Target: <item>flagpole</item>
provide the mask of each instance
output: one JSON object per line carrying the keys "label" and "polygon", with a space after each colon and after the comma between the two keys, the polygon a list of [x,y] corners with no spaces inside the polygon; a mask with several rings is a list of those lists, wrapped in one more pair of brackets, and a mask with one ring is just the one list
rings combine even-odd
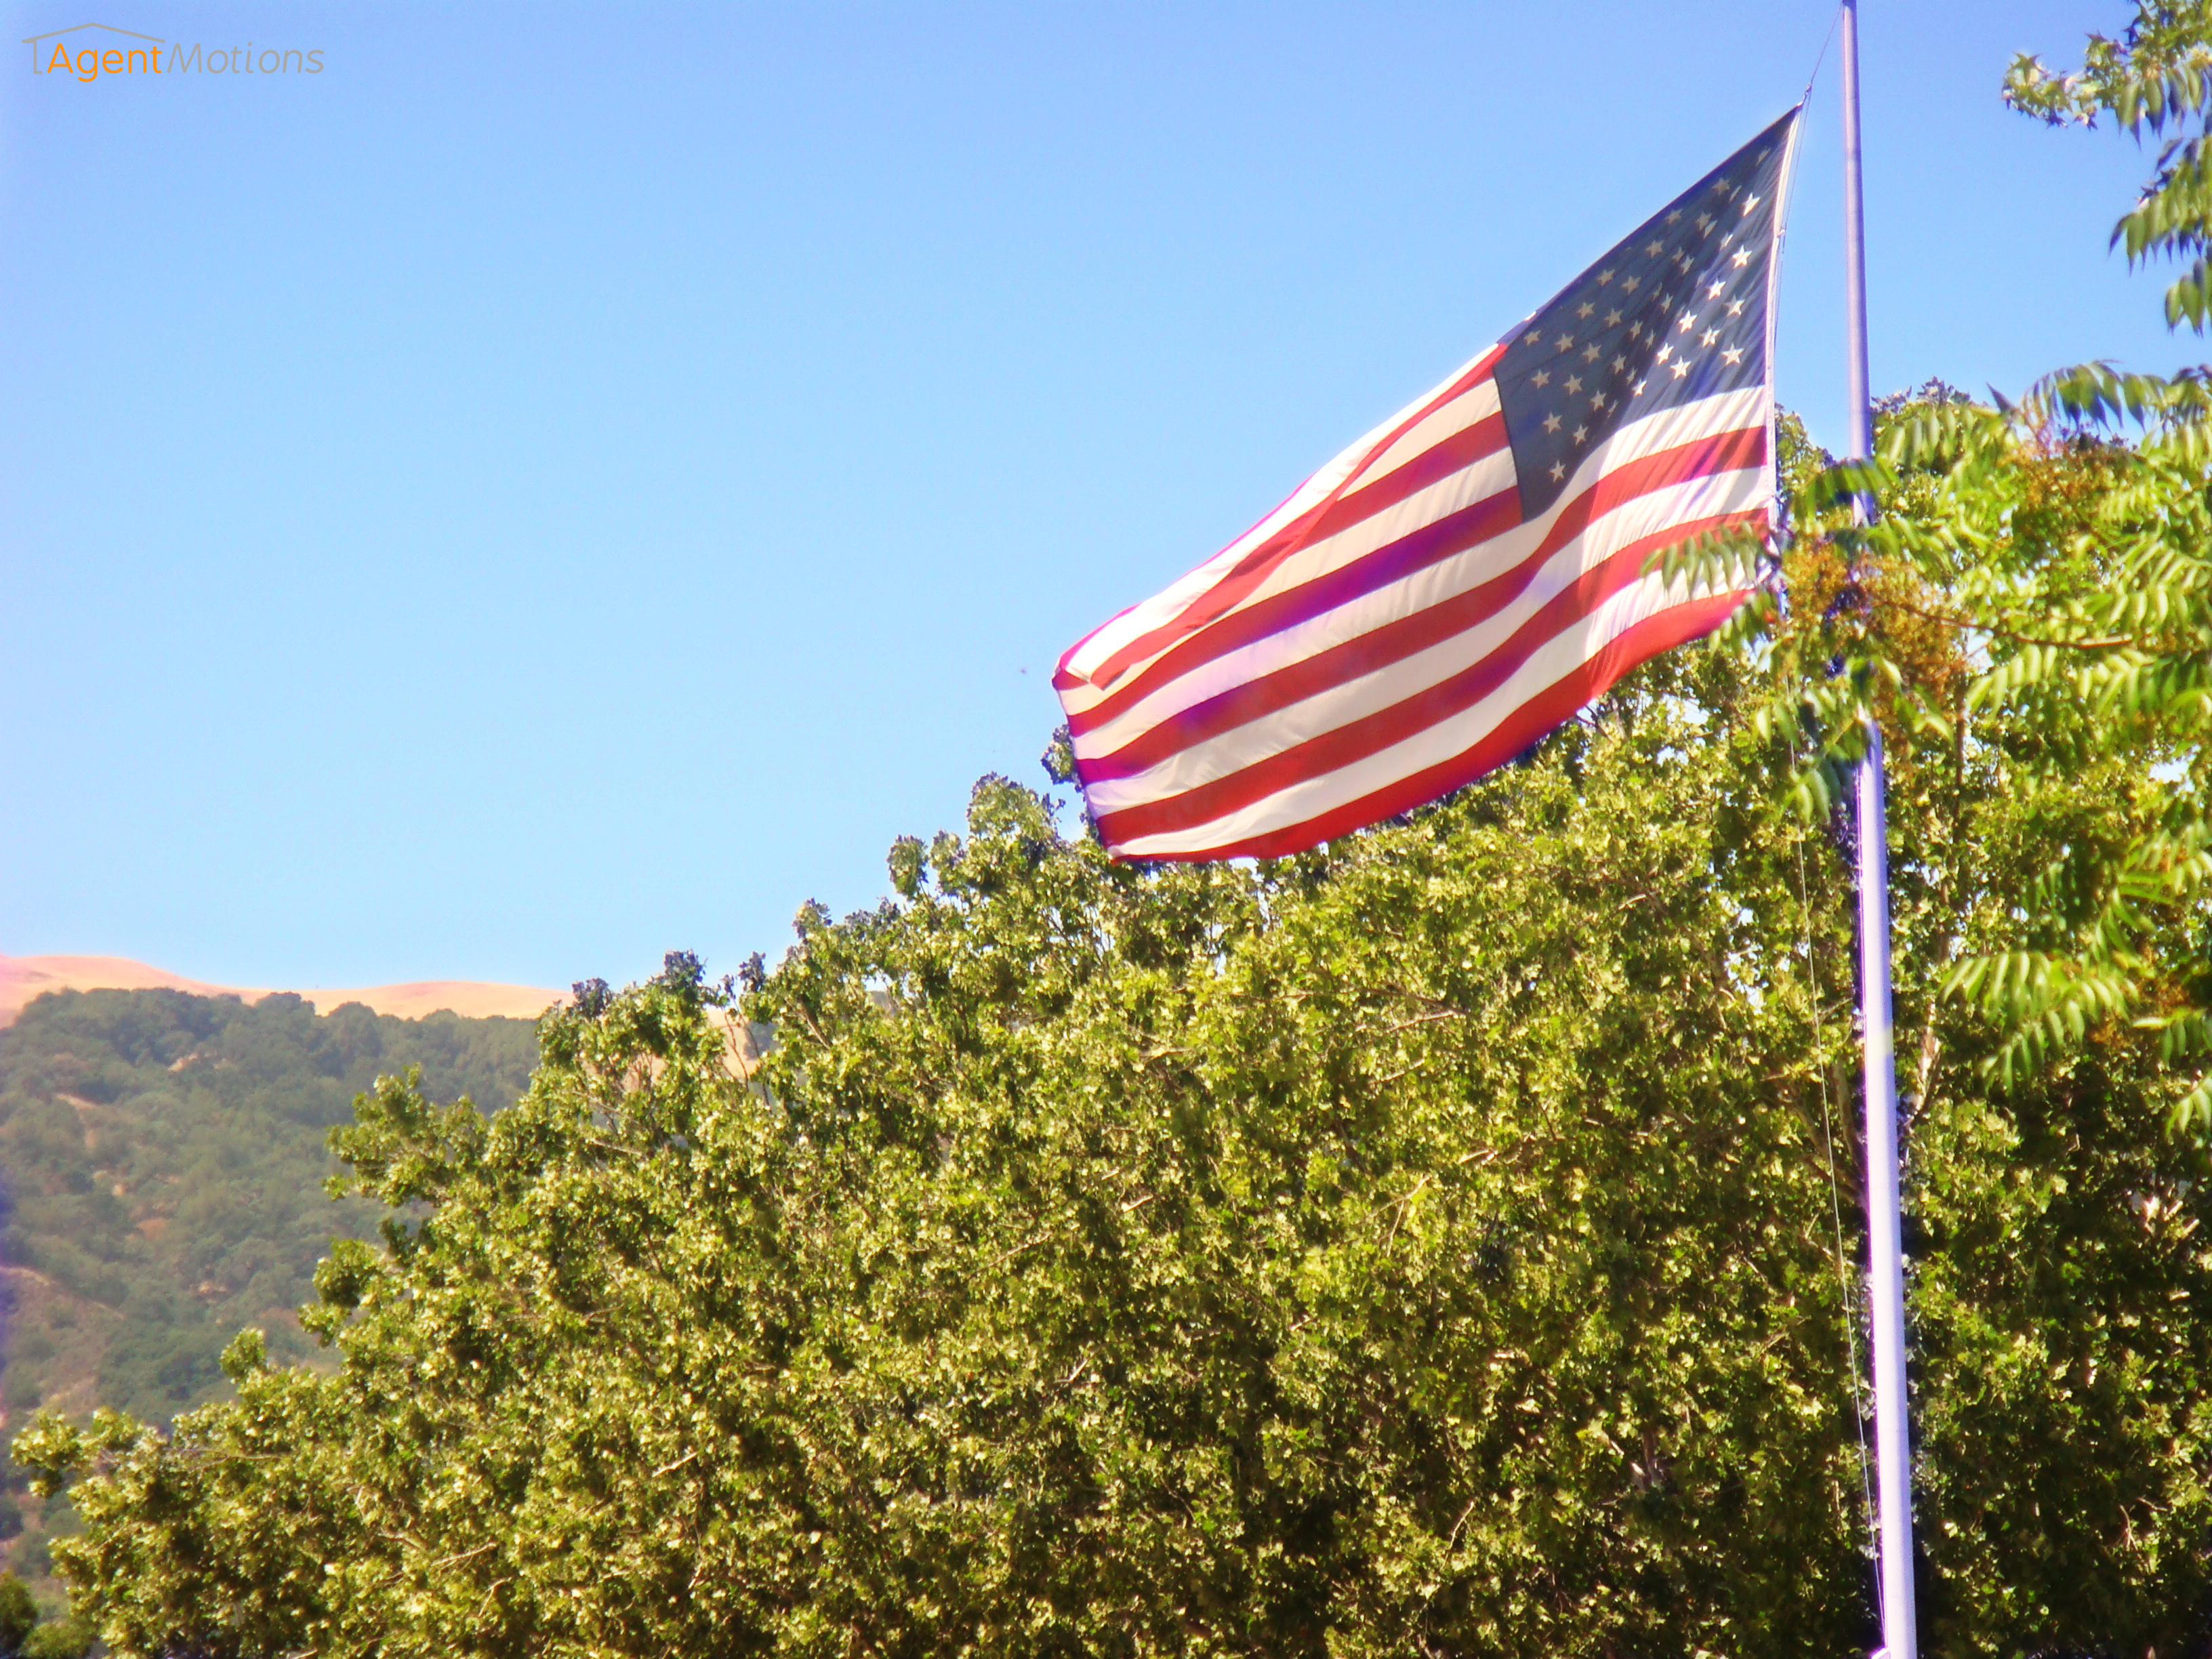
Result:
{"label": "flagpole", "polygon": [[[1882,1632],[1887,1659],[1917,1659],[1909,1433],[1906,1413],[1905,1345],[1898,1109],[1894,1060],[1883,751],[1879,724],[1868,720],[1864,756],[1856,770],[1860,967],[1863,1045],[1869,1283],[1877,1469],[1879,1583]],[[1856,0],[1842,0],[1841,43],[1846,221],[1845,228],[1850,459],[1868,459],[1872,448],[1867,339]],[[1863,521],[1870,513],[1871,501],[1863,495],[1857,506]]]}

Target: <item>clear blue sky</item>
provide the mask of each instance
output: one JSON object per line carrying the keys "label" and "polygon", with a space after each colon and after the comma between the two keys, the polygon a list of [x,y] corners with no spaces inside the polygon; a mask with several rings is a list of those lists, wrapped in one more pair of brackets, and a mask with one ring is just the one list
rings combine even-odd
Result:
{"label": "clear blue sky", "polygon": [[[1067,642],[1215,550],[1352,436],[1503,333],[1627,229],[1798,97],[1833,16],[1821,0],[1540,3],[622,8],[42,3],[9,6],[8,41],[91,19],[210,50],[319,50],[322,74],[39,76],[18,45],[0,83],[0,951],[121,953],[229,983],[635,978],[683,947],[720,969],[789,942],[788,917],[811,895],[841,912],[875,900],[892,836],[957,824],[972,780],[994,769],[1030,782],[1057,714],[1047,676]],[[2099,356],[2161,370],[2202,355],[2162,326],[2160,273],[2130,275],[2106,240],[2148,164],[2119,137],[2046,131],[2002,109],[1996,84],[2016,49],[2074,64],[2085,31],[2125,21],[2118,4],[1865,0],[1874,380],[2015,387],[2057,364]],[[1832,443],[1843,423],[1838,118],[1832,52],[1801,162],[1785,269],[1778,389]]]}

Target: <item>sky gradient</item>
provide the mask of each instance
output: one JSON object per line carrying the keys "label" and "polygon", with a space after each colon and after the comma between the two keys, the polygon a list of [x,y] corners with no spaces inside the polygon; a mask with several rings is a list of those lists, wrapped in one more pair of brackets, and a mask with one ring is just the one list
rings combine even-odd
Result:
{"label": "sky gradient", "polygon": [[[1356,434],[1504,333],[1593,258],[1802,95],[1834,13],[1794,1],[1406,6],[163,7],[9,6],[9,40],[98,19],[190,46],[320,51],[320,75],[38,76],[23,45],[0,80],[0,953],[124,954],[219,983],[636,978],[679,947],[722,969],[784,946],[803,899],[848,911],[880,896],[890,838],[955,825],[981,773],[1042,784],[1053,660],[1078,635],[1210,556]],[[2106,244],[2149,161],[2113,133],[2051,131],[2004,111],[1996,88],[2013,52],[2077,63],[2083,33],[2125,23],[2116,4],[1864,3],[1873,380],[2008,388],[2088,357],[2165,371],[2204,354],[2161,322],[2162,271],[2131,273]],[[1815,90],[1790,213],[1778,356],[1778,394],[1832,445],[1844,429],[1838,120],[1832,46]]]}

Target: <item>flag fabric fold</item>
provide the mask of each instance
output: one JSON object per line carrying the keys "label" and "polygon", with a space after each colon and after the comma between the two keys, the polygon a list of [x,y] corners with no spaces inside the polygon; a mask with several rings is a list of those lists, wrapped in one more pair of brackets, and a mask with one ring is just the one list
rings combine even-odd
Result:
{"label": "flag fabric fold", "polygon": [[1192,860],[1294,853],[1435,799],[1509,760],[1650,657],[1717,628],[1746,598],[1644,574],[1651,554],[1716,530],[1767,526],[1774,490],[1771,345],[1783,193],[1798,112],[1794,109],[1638,229],[1504,340],[1337,457],[1245,535],[1160,594],[1120,614],[1068,649],[1055,674],[1087,805],[1106,845],[1120,857]]}

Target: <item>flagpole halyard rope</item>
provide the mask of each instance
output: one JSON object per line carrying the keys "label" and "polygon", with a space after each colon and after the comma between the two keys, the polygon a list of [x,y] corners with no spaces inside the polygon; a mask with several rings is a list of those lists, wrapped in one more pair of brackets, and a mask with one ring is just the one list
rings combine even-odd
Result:
{"label": "flagpole halyard rope", "polygon": [[1843,7],[1839,2],[1832,18],[1831,27],[1816,57],[1813,70],[1808,80],[1801,103],[1808,102],[1820,70],[1824,65],[1826,57],[1842,21]]}
{"label": "flagpole halyard rope", "polygon": [[[1818,969],[1804,851],[1804,834],[1802,828],[1794,841],[1802,933],[1812,1006],[1816,1074],[1822,1111],[1823,1145],[1829,1186],[1840,1297],[1852,1391],[1852,1415],[1858,1450],[1858,1468],[1863,1507],[1870,1547],[1879,1549],[1879,1523],[1873,1483],[1872,1455],[1868,1438],[1869,1412],[1856,1312],[1863,1287],[1853,1276],[1841,1212],[1840,1182],[1835,1152],[1835,1121],[1830,1098],[1824,994]],[[1877,1573],[1875,1581],[1878,1606],[1881,1585]]]}

